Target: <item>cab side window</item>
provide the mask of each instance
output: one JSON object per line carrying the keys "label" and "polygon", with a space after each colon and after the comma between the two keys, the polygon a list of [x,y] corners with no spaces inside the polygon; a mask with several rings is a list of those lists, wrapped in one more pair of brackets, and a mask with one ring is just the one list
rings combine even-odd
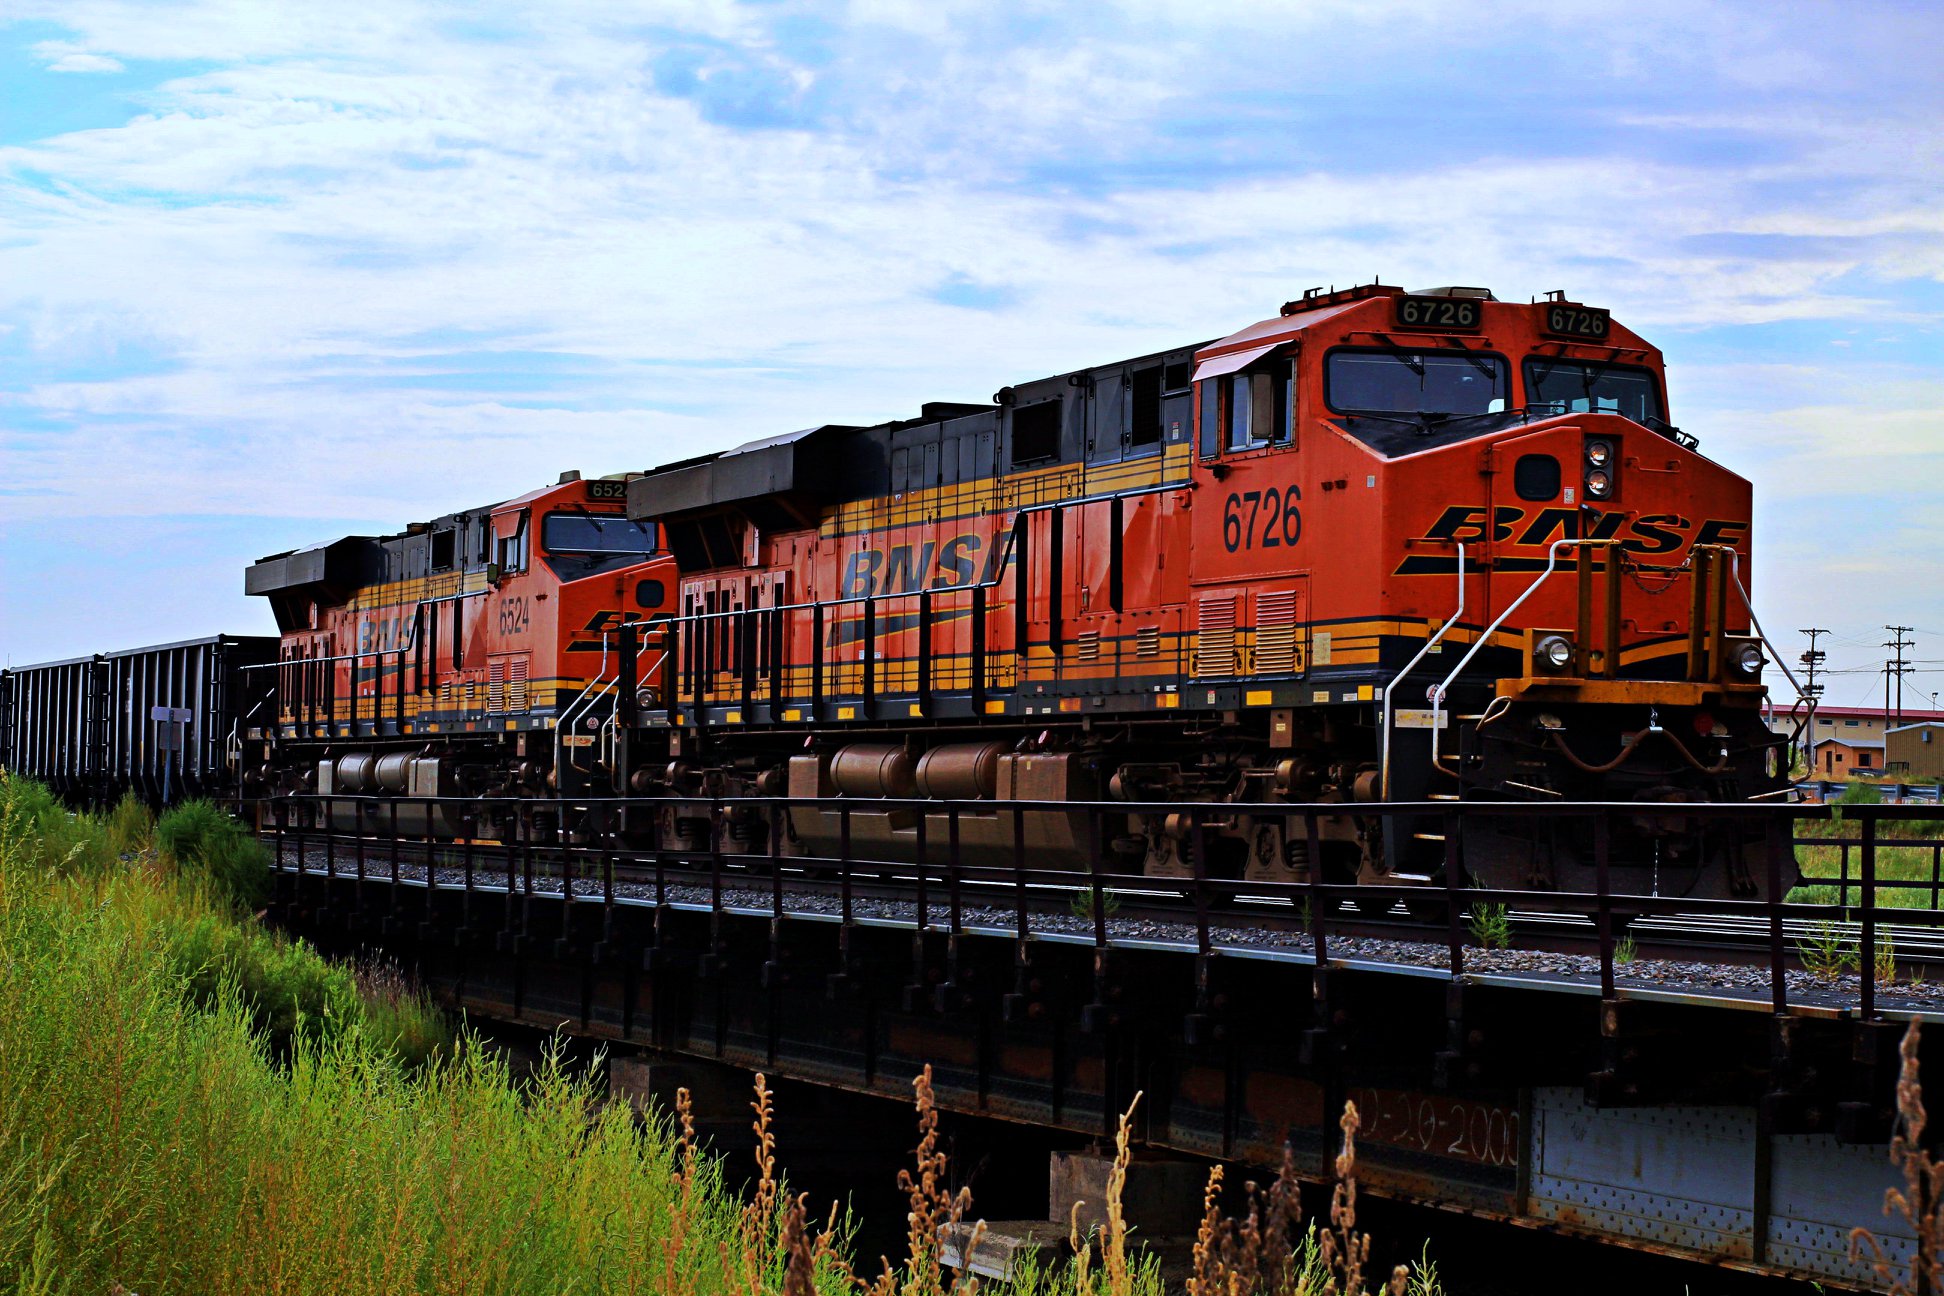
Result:
{"label": "cab side window", "polygon": [[1225,398],[1226,432],[1225,445],[1228,450],[1248,449],[1253,443],[1253,431],[1255,424],[1256,403],[1251,394],[1255,376],[1243,373],[1228,377]]}
{"label": "cab side window", "polygon": [[529,533],[524,516],[518,531],[510,537],[496,537],[494,559],[503,574],[511,574],[525,571],[528,565]]}
{"label": "cab side window", "polygon": [[1292,364],[1283,359],[1222,380],[1223,443],[1230,452],[1289,443],[1291,431]]}

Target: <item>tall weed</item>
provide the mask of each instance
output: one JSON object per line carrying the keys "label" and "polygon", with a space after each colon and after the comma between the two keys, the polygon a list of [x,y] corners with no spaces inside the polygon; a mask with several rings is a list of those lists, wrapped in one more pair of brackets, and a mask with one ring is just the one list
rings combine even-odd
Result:
{"label": "tall weed", "polygon": [[215,895],[242,909],[255,907],[268,893],[270,877],[270,852],[230,814],[207,800],[194,800],[174,807],[163,814],[153,830],[156,844],[184,873],[203,878]]}

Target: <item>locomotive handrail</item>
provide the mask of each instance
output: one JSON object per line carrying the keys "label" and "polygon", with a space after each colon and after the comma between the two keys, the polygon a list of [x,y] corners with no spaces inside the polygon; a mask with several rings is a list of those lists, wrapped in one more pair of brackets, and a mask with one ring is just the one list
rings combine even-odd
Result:
{"label": "locomotive handrail", "polygon": [[594,677],[562,714],[555,728],[555,754],[556,770],[563,764],[579,773],[586,773],[572,760],[565,742],[574,722],[581,714],[591,710],[595,700],[605,692],[611,691],[619,680],[620,662],[617,654],[615,679],[604,681],[609,653],[609,636],[620,634],[619,628],[601,631],[601,658]]}
{"label": "locomotive handrail", "polygon": [[[1816,699],[1805,691],[1789,669],[1783,657],[1762,628],[1747,591],[1739,578],[1739,553],[1730,547],[1728,553],[1730,578],[1738,596],[1749,616],[1751,625],[1757,638],[1770,653],[1771,658],[1797,693],[1798,705],[1806,704],[1807,712],[1797,734],[1806,726],[1813,742]],[[1792,736],[1791,747],[1795,743]]]}
{"label": "locomotive handrail", "polygon": [[[807,612],[817,614],[828,608],[863,605],[868,607],[894,600],[920,600],[958,595],[971,596],[1012,585],[1018,590],[1014,600],[1016,607],[1025,606],[1024,581],[1029,577],[1024,565],[1002,560],[993,567],[994,576],[966,584],[848,595],[798,602],[677,612],[668,619],[678,632],[691,625],[699,628],[710,622],[734,622],[746,617]],[[1011,521],[1004,529],[1004,554],[1011,555],[1024,541],[1023,531],[1030,515],[1053,514],[1070,507],[1110,503],[1194,488],[1192,480],[1186,480],[1050,501],[1016,504],[988,515],[996,518],[1011,514]],[[705,664],[694,667],[674,666],[674,685],[667,690],[671,713],[682,697],[684,676],[694,676],[688,680],[691,703],[699,707],[708,705],[708,695],[714,691],[707,679],[720,671]],[[983,662],[974,662],[971,689],[976,694],[982,689]],[[1016,632],[1015,653],[1025,651],[1024,630]],[[1055,614],[1052,631],[1057,643],[1060,618]],[[926,692],[922,662],[919,692]],[[867,685],[864,696],[875,692]]]}
{"label": "locomotive handrail", "polygon": [[1458,601],[1453,613],[1439,629],[1384,688],[1380,759],[1380,791],[1383,798],[1388,799],[1391,787],[1391,737],[1394,707],[1393,696],[1397,687],[1442,640],[1457,623],[1466,608],[1466,545],[1457,541],[1457,569]]}
{"label": "locomotive handrail", "polygon": [[1549,545],[1547,564],[1539,576],[1480,633],[1469,649],[1443,681],[1429,690],[1429,699],[1433,704],[1432,727],[1432,763],[1439,766],[1440,748],[1440,728],[1442,721],[1444,701],[1452,684],[1463,670],[1512,614],[1543,585],[1556,569],[1558,557],[1564,547],[1602,543],[1590,539],[1562,538]]}

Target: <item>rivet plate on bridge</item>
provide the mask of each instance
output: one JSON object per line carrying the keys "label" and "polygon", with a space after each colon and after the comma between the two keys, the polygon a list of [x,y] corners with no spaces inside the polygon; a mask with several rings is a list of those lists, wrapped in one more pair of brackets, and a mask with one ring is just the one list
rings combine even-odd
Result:
{"label": "rivet plate on bridge", "polygon": [[1860,1226],[1871,1228],[1888,1258],[1905,1272],[1915,1239],[1903,1216],[1885,1217],[1882,1212],[1885,1188],[1902,1185],[1883,1145],[1840,1145],[1831,1135],[1776,1136],[1772,1145],[1772,1199],[1768,1262],[1842,1280],[1869,1282],[1873,1275],[1869,1263],[1848,1261],[1850,1229]]}
{"label": "rivet plate on bridge", "polygon": [[1741,1109],[1709,1107],[1598,1109],[1585,1106],[1579,1089],[1541,1088],[1533,1091],[1534,1169],[1531,1181],[1531,1211],[1537,1217],[1662,1244],[1744,1258],[1753,1256],[1754,1201],[1752,1174],[1755,1131],[1754,1113]]}

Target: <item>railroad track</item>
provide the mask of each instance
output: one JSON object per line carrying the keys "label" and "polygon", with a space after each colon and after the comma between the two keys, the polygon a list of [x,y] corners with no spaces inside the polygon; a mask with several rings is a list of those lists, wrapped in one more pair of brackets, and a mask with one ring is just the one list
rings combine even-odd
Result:
{"label": "railroad track", "polygon": [[[1191,883],[1170,887],[1168,879],[1113,874],[1102,879],[1104,921],[1095,932],[1091,886],[1083,880],[997,879],[973,871],[955,882],[930,871],[922,877],[926,928],[1053,939],[1105,939],[1111,944],[1307,950],[1311,923],[1307,903],[1237,889],[1197,908]],[[719,870],[702,861],[663,858],[661,864],[625,856],[614,859],[613,884],[617,901],[714,908],[735,916],[794,918],[916,928],[921,875],[909,865],[816,863],[786,862],[773,876],[766,857],[727,856]],[[1632,937],[1637,958],[1748,964],[1767,961],[1772,937],[1767,919],[1736,914],[1640,915],[1615,928],[1614,938]],[[530,861],[518,846],[476,842],[472,848],[472,888],[499,897],[511,891],[555,898],[570,888],[576,900],[599,904],[607,892],[601,855],[552,847],[535,850]],[[1326,915],[1329,937],[1444,948],[1451,932],[1442,891],[1427,889],[1422,905],[1398,899],[1385,908],[1349,898],[1333,901]],[[1512,907],[1507,915],[1515,946],[1523,950],[1598,956],[1598,927],[1590,916]],[[440,890],[465,887],[464,848],[405,841],[397,852],[400,882],[423,887],[428,865]],[[1878,921],[1878,941],[1888,943],[1900,964],[1944,963],[1944,927]],[[286,841],[282,871],[356,876],[358,839],[306,840],[301,871]],[[1790,917],[1782,920],[1786,948],[1795,963],[1805,944],[1860,945],[1860,922]],[[363,860],[368,880],[390,882],[393,852],[391,839],[365,838]]]}

